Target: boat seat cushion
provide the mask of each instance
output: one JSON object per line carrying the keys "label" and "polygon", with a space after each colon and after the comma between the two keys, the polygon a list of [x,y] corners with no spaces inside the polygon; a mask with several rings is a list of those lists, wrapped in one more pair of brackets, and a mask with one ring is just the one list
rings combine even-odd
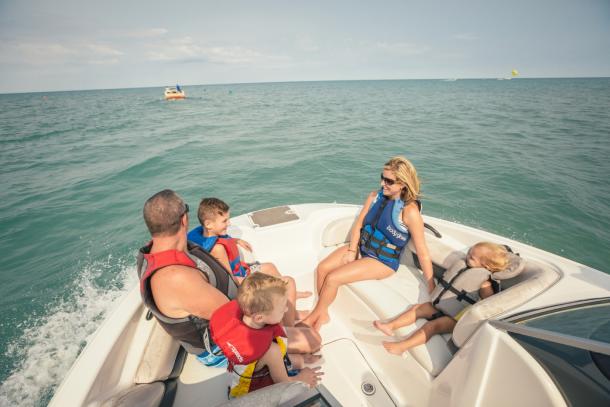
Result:
{"label": "boat seat cushion", "polygon": [[[534,262],[528,259],[522,272],[513,278],[501,281],[503,291],[476,303],[465,312],[456,325],[453,334],[453,343],[460,348],[476,330],[480,325],[489,319],[495,318],[531,300],[559,280],[561,274],[549,265]],[[440,239],[430,234],[425,233],[426,242],[432,262],[444,269],[448,268],[456,260],[464,257],[469,247],[460,242]],[[408,245],[408,251],[414,254],[417,252],[411,240]]]}
{"label": "boat seat cushion", "polygon": [[351,229],[355,221],[355,217],[343,217],[335,220],[329,223],[325,228],[323,232],[321,241],[323,247],[332,247],[341,245],[345,243],[349,242]]}
{"label": "boat seat cushion", "polygon": [[150,407],[159,406],[164,395],[165,389],[164,383],[160,382],[155,382],[155,383],[135,385],[113,396],[102,403],[100,407]]}
{"label": "boat seat cushion", "polygon": [[180,344],[169,335],[159,324],[155,318],[149,322],[154,324],[139,365],[134,380],[136,384],[152,383],[153,382],[166,380],[171,373],[180,347]]}
{"label": "boat seat cushion", "polygon": [[[412,305],[429,301],[429,297],[420,272],[402,264],[396,273],[385,279],[363,281],[349,284],[348,287],[376,314],[379,319],[390,319],[402,313]],[[426,344],[412,348],[409,352],[417,362],[433,376],[438,375],[452,358],[447,342],[452,335],[434,335]],[[404,339],[427,322],[425,319],[418,319],[415,324],[395,330],[395,338]]]}
{"label": "boat seat cushion", "polygon": [[475,304],[463,316],[458,322],[454,330],[453,339],[456,346],[461,347],[481,324],[489,319],[497,317],[524,304],[540,294],[558,281],[560,277],[560,273],[549,265],[527,259],[524,270],[518,276],[508,280],[502,280],[502,291]]}

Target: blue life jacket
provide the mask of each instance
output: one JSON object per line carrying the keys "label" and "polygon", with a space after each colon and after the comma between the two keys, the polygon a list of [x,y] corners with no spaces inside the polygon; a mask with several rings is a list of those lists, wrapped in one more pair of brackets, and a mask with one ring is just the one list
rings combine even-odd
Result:
{"label": "blue life jacket", "polygon": [[198,226],[189,232],[187,236],[187,240],[192,242],[202,247],[205,251],[210,252],[216,243],[218,236],[205,237],[203,231],[203,226]]}
{"label": "blue life jacket", "polygon": [[188,240],[202,247],[205,251],[210,252],[216,244],[221,244],[225,249],[230,264],[231,272],[234,276],[241,277],[247,277],[250,273],[250,268],[248,264],[242,261],[235,241],[237,240],[228,235],[215,236],[205,237],[203,234],[203,226],[198,226],[189,232],[187,236]]}
{"label": "blue life jacket", "polygon": [[402,221],[401,217],[401,213],[406,203],[400,199],[392,200],[384,196],[381,188],[377,195],[365,217],[363,226],[360,233],[360,252],[363,257],[369,257],[377,259],[394,270],[398,269],[400,256],[402,251],[407,244],[410,238],[410,234],[407,228]]}

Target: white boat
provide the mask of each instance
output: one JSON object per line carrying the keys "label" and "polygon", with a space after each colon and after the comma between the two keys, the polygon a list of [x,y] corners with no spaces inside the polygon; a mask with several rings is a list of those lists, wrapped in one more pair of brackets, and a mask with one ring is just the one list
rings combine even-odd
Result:
{"label": "white boat", "polygon": [[[610,324],[610,276],[589,267],[510,239],[440,219],[424,216],[425,221],[431,228],[426,231],[426,238],[437,273],[457,253],[482,240],[506,244],[526,260],[525,270],[515,278],[504,281],[502,291],[474,305],[459,321],[452,335],[434,336],[424,345],[412,349],[401,356],[387,354],[380,342],[388,338],[372,327],[372,320],[394,317],[412,304],[427,301],[428,295],[410,246],[403,253],[399,270],[388,279],[355,283],[341,288],[330,310],[331,321],[320,329],[323,340],[321,365],[324,372],[318,397],[325,397],[331,405],[356,406],[541,406],[610,405]],[[51,407],[136,405],[159,406],[215,406],[227,402],[227,375],[224,369],[206,367],[185,352],[149,317],[140,300],[138,287],[134,287],[107,318],[84,349],[51,400]],[[360,208],[354,205],[334,204],[301,204],[262,210],[233,218],[229,233],[251,243],[255,253],[244,256],[275,263],[281,272],[296,279],[299,290],[313,290],[314,270],[318,261],[347,240],[350,228]],[[414,326],[400,329],[395,336],[402,338],[426,321],[420,320]],[[312,306],[314,299],[299,299],[299,310]],[[300,397],[300,401],[318,392],[312,391]],[[282,405],[296,405],[294,399]]]}
{"label": "white boat", "polygon": [[172,100],[185,99],[186,97],[185,91],[178,86],[174,87],[166,87],[164,92],[164,96],[165,100]]}

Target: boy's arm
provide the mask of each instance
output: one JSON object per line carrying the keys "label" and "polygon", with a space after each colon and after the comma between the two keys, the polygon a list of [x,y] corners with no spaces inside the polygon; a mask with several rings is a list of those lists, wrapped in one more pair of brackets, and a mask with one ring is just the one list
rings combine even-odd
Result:
{"label": "boy's arm", "polygon": [[268,367],[272,379],[274,383],[299,381],[303,382],[311,387],[315,387],[318,383],[323,372],[319,372],[319,367],[312,368],[304,367],[296,376],[290,377],[287,374],[280,348],[278,344],[272,343],[268,350],[259,361],[259,363]]}
{"label": "boy's arm", "polygon": [[236,238],[235,240],[237,245],[238,245],[250,252],[252,252],[252,249],[250,243],[242,239]]}
{"label": "boy's arm", "polygon": [[216,244],[212,249],[210,253],[231,273],[232,273],[227,253],[225,249],[222,245],[218,244]]}
{"label": "boy's arm", "polygon": [[492,285],[490,281],[488,280],[481,284],[479,291],[479,295],[481,299],[484,299],[489,297],[494,294]]}

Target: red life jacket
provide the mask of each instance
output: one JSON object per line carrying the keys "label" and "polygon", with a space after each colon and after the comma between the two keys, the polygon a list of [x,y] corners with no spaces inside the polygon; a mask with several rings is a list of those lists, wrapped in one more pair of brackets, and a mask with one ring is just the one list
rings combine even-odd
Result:
{"label": "red life jacket", "polygon": [[242,321],[243,315],[236,300],[233,300],[217,309],[213,314],[210,321],[211,334],[214,341],[221,349],[229,362],[228,369],[231,375],[230,397],[238,397],[258,389],[271,385],[273,381],[266,367],[255,372],[256,363],[268,350],[272,342],[277,342],[284,357],[286,355],[287,347],[286,333],[280,324],[268,325],[260,329],[251,328]]}
{"label": "red life jacket", "polygon": [[140,291],[142,295],[146,289],[147,280],[149,280],[155,272],[162,268],[172,265],[181,265],[193,268],[197,268],[196,264],[184,251],[172,250],[165,251],[154,253],[143,253],[143,256],[146,261],[147,266],[140,278]]}
{"label": "red life jacket", "polygon": [[155,272],[165,267],[173,265],[180,265],[189,267],[199,270],[205,277],[210,284],[230,299],[235,298],[237,293],[237,287],[225,268],[208,253],[193,245],[188,247],[189,252],[170,250],[151,254],[152,242],[141,248],[138,254],[137,269],[140,285],[140,291],[143,303],[155,317],[164,330],[178,341],[191,345],[193,351],[197,350],[210,349],[208,327],[209,321],[192,315],[180,318],[174,318],[164,315],[157,307],[152,294],[150,281]]}
{"label": "red life jacket", "polygon": [[248,264],[242,261],[240,255],[239,250],[237,246],[236,239],[229,237],[218,237],[216,243],[221,245],[224,247],[228,257],[231,269],[232,275],[239,277],[247,277],[250,273],[250,268]]}

